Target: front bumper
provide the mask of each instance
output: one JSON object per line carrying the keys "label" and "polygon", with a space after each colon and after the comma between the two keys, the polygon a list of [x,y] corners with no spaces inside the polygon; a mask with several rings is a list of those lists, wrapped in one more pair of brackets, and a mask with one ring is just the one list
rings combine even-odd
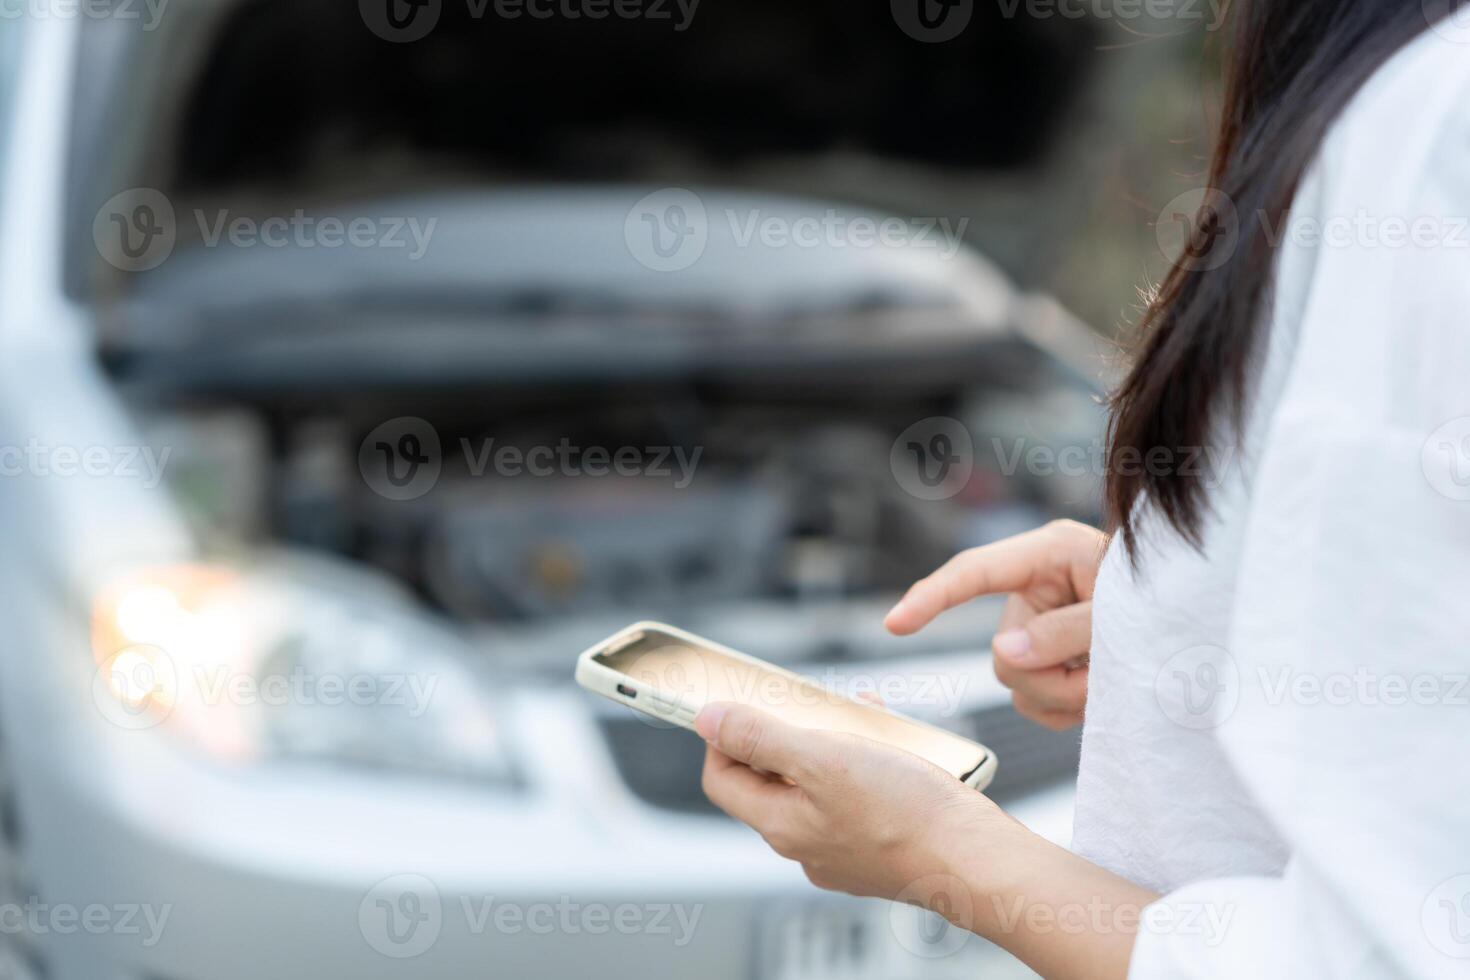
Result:
{"label": "front bumper", "polygon": [[[796,866],[773,855],[753,832],[721,817],[668,811],[641,800],[621,781],[583,693],[563,688],[523,689],[507,700],[507,721],[532,778],[523,789],[507,791],[314,768],[220,769],[179,752],[168,736],[97,726],[99,752],[32,772],[25,796],[26,856],[48,906],[143,907],[132,919],[137,933],[45,930],[34,939],[52,976],[61,980],[108,977],[208,980],[512,976],[701,977],[1009,976],[1021,967],[977,938],[938,941],[907,907],[816,892]],[[1064,840],[1070,819],[1070,789],[1061,785],[1018,800],[1012,811],[1046,835]]]}

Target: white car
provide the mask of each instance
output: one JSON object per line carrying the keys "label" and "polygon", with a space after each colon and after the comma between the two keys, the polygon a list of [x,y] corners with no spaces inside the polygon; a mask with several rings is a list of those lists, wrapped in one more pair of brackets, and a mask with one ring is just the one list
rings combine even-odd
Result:
{"label": "white car", "polygon": [[[1060,479],[1000,473],[950,485],[903,475],[954,415],[973,446],[960,465],[986,471],[990,438],[1086,445],[1100,423],[1086,387],[1067,368],[1077,325],[1046,299],[1023,296],[971,251],[743,241],[722,215],[758,211],[791,227],[849,213],[805,198],[608,185],[536,190],[397,186],[309,199],[313,230],[268,222],[294,213],[291,198],[173,182],[166,162],[228,3],[176,3],[153,31],[86,17],[20,17],[0,31],[0,588],[7,639],[0,663],[0,975],[53,980],[442,977],[959,977],[1027,975],[999,950],[908,907],[820,893],[749,830],[711,811],[698,794],[699,743],[587,696],[570,682],[575,653],[614,628],[652,614],[844,685],[870,684],[898,707],[979,735],[1001,758],[996,794],[1020,819],[1065,842],[1076,741],[1020,722],[985,660],[997,605],[977,603],[913,641],[883,636],[877,622],[903,582],[949,551],[1070,510]],[[690,199],[705,210],[700,255],[673,271],[635,237]],[[533,471],[527,450],[566,444],[581,451],[572,467]],[[384,246],[390,223],[417,217],[422,250]],[[633,449],[627,474],[586,451]],[[337,223],[367,244],[322,247]],[[518,472],[492,453],[507,444],[522,451]]]}

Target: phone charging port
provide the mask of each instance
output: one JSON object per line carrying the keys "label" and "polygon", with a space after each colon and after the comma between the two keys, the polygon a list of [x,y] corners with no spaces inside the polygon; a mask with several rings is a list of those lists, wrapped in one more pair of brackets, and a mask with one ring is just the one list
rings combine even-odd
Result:
{"label": "phone charging port", "polygon": [[615,686],[618,693],[630,699],[633,699],[637,697],[637,691],[623,684],[620,683]]}

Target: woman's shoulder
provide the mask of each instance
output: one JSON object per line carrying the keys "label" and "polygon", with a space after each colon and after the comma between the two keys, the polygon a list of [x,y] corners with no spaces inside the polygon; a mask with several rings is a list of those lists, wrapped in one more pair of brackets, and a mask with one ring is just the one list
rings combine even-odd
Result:
{"label": "woman's shoulder", "polygon": [[1375,182],[1384,193],[1415,192],[1412,184],[1388,181],[1388,177],[1443,176],[1470,191],[1470,24],[1459,26],[1445,24],[1427,30],[1381,66],[1351,101],[1327,133],[1321,158],[1330,175],[1353,179],[1353,183]]}
{"label": "woman's shoulder", "polygon": [[1364,86],[1332,127],[1292,206],[1292,236],[1283,252],[1273,335],[1291,355],[1282,367],[1280,411],[1319,418],[1351,419],[1356,432],[1373,425],[1426,434],[1442,421],[1470,411],[1463,380],[1470,367],[1470,334],[1463,311],[1470,308],[1470,44],[1469,27],[1462,41],[1431,30],[1396,54]]}

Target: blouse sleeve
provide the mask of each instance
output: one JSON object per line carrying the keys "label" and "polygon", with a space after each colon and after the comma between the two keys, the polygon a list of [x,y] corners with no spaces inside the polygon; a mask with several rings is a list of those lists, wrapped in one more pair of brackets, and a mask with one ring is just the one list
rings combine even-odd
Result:
{"label": "blouse sleeve", "polygon": [[[1239,687],[1237,707],[1215,732],[1247,790],[1291,848],[1281,877],[1207,879],[1177,890],[1150,906],[1134,946],[1132,978],[1470,978],[1470,231],[1470,101],[1462,48],[1452,77],[1425,75],[1425,88],[1409,84],[1417,66],[1375,91],[1323,147],[1318,220],[1344,216],[1361,222],[1345,238],[1321,239],[1291,364],[1251,478],[1251,498],[1227,646]],[[1417,236],[1385,238],[1389,226],[1421,229]]]}

